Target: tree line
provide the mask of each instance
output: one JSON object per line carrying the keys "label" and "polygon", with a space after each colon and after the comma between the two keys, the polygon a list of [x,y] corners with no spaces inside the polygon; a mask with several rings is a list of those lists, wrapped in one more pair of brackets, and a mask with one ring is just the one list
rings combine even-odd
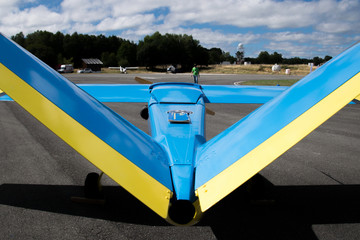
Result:
{"label": "tree line", "polygon": [[[115,66],[120,66],[124,67],[133,66],[145,66],[149,69],[155,70],[159,66],[166,66],[171,64],[180,68],[185,71],[189,71],[194,64],[206,66],[210,64],[218,64],[224,61],[234,63],[237,59],[228,52],[224,52],[221,48],[214,48],[208,49],[200,45],[199,41],[195,39],[190,35],[182,34],[160,34],[158,31],[151,35],[147,35],[138,43],[120,38],[116,36],[92,35],[74,33],[70,35],[59,32],[53,33],[46,31],[38,31],[25,35],[21,32],[10,38],[39,58],[50,66],[56,68],[61,64],[73,64],[76,69],[82,67],[82,58],[97,58],[102,61],[104,67]],[[267,64],[281,63],[292,64],[303,64],[315,60],[319,62],[317,65],[327,60],[328,55],[324,60],[318,57],[310,60],[297,58],[287,59],[283,58],[281,54],[274,52],[272,55],[265,51],[260,53],[257,58],[245,58],[244,60],[254,63]]]}
{"label": "tree line", "polygon": [[260,52],[257,58],[247,58],[243,59],[247,62],[250,62],[254,64],[305,64],[312,63],[317,66],[322,64],[326,62],[332,58],[332,57],[327,55],[323,58],[319,57],[315,57],[311,59],[301,58],[297,57],[289,58],[284,58],[283,59],[282,54],[275,52],[271,54],[266,51],[261,51],[263,52]]}
{"label": "tree line", "polygon": [[82,58],[97,58],[102,61],[104,67],[115,66],[145,66],[150,69],[154,69],[160,65],[167,65],[171,64],[179,66],[185,70],[189,70],[195,63],[200,65],[217,64],[223,61],[234,61],[229,53],[226,53],[219,48],[206,49],[200,45],[199,41],[188,35],[168,34],[163,35],[158,32],[147,36],[137,44],[132,41],[126,40],[116,36],[92,35],[74,33],[70,35],[59,32],[55,33],[44,31],[37,31],[26,36],[21,32],[11,37],[16,42],[39,58],[50,66],[56,68],[60,64],[73,64],[75,68],[82,67]]}
{"label": "tree line", "polygon": [[36,31],[36,32],[29,34],[25,37],[23,33],[21,32],[11,37],[13,40],[26,49],[50,66],[55,68],[60,64],[74,64],[74,67],[81,67],[83,58],[99,58],[104,64],[104,66],[119,66],[119,63],[123,65],[136,65],[137,63],[136,55],[137,51],[137,45],[130,41],[114,36],[105,37],[104,35],[89,35],[79,34],[76,32],[72,34],[64,34],[60,32],[54,33],[43,31]]}

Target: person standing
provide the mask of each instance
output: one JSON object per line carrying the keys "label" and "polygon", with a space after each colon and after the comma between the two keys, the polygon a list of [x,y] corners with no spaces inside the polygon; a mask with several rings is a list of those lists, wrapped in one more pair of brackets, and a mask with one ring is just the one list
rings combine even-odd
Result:
{"label": "person standing", "polygon": [[191,73],[192,72],[194,80],[194,83],[198,84],[198,80],[200,75],[199,73],[199,69],[196,64],[194,64],[194,68],[193,66]]}

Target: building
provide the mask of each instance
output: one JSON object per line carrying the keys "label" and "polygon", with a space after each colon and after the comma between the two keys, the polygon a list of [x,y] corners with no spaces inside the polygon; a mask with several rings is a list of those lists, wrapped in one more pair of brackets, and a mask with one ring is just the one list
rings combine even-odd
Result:
{"label": "building", "polygon": [[101,71],[101,68],[103,64],[99,59],[82,59],[82,63],[83,69],[88,68],[89,68],[93,71],[98,72],[96,71]]}

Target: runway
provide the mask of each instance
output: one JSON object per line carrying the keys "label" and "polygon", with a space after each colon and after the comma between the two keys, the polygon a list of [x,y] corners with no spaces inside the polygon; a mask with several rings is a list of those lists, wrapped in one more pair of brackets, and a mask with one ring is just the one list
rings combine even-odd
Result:
{"label": "runway", "polygon": [[[360,124],[360,105],[348,105],[270,165],[260,172],[258,185],[249,193],[248,189],[238,189],[210,209],[198,225],[190,227],[172,227],[107,177],[102,180],[106,201],[105,205],[88,205],[74,203],[69,199],[73,196],[83,196],[83,185],[87,173],[98,170],[85,159],[67,145],[14,102],[0,102],[0,210],[1,216],[0,231],[3,239],[252,239],[359,239],[360,235]],[[259,106],[255,104],[208,104],[209,108],[216,112],[215,116],[207,116],[206,137],[210,139],[236,122]],[[137,83],[133,80],[136,75],[155,82],[168,81],[192,81],[190,74],[69,74],[64,76],[75,83]],[[203,74],[200,78],[200,84],[232,84],[238,81],[299,78],[298,76],[272,75],[213,75]],[[109,103],[108,106],[147,133],[147,123],[138,114],[145,104]]]}

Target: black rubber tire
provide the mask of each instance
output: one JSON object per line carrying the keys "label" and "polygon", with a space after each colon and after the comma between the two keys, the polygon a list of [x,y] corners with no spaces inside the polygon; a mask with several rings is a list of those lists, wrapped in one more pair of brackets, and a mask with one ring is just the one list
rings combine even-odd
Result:
{"label": "black rubber tire", "polygon": [[100,187],[99,182],[100,175],[97,173],[93,172],[91,173],[90,173],[86,176],[84,188],[84,193],[86,198],[99,198],[103,195],[102,194]]}
{"label": "black rubber tire", "polygon": [[149,116],[148,107],[145,107],[141,110],[140,115],[144,120],[148,120]]}

